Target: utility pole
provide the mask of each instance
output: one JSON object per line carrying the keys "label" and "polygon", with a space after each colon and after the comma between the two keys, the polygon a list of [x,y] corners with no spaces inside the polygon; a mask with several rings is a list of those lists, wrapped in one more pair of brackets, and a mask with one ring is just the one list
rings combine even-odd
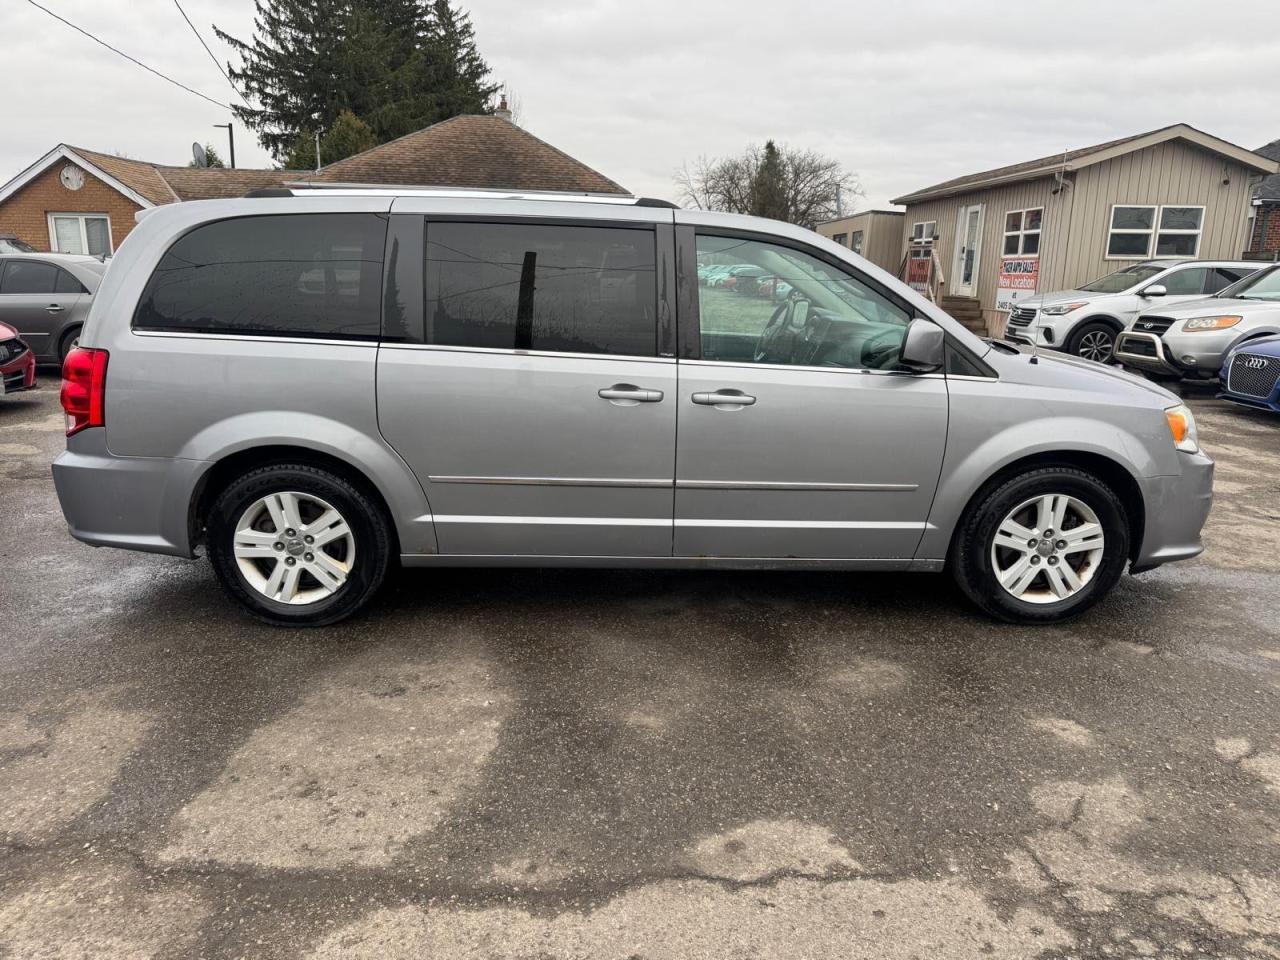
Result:
{"label": "utility pole", "polygon": [[225,124],[214,124],[214,128],[224,128],[227,130],[229,139],[229,150],[230,168],[234,169],[236,165],[235,161],[234,140],[233,125],[229,122]]}
{"label": "utility pole", "polygon": [[320,144],[320,136],[318,128],[315,133],[315,145],[316,167],[316,172],[319,172],[321,167]]}

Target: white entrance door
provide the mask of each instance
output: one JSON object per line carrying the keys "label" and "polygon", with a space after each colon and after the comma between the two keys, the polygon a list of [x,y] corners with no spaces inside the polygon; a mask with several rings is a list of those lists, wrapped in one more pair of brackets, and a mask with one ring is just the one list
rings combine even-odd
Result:
{"label": "white entrance door", "polygon": [[977,295],[978,273],[980,266],[980,250],[982,238],[983,206],[979,204],[961,207],[958,214],[957,223],[956,252],[951,290],[955,295],[972,297]]}

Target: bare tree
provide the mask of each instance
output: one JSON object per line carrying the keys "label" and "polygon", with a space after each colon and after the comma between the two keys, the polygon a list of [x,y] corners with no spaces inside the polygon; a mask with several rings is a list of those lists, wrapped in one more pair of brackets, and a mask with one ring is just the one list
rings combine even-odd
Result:
{"label": "bare tree", "polygon": [[752,144],[740,155],[714,159],[701,157],[691,166],[686,162],[675,174],[675,182],[685,207],[767,216],[810,228],[843,212],[842,206],[864,195],[857,174],[844,170],[840,162],[814,151],[783,146],[779,148],[771,140],[762,147]]}

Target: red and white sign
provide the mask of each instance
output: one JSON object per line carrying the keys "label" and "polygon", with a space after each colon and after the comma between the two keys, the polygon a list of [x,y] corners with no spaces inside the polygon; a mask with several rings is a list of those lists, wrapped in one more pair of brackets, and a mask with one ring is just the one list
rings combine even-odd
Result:
{"label": "red and white sign", "polygon": [[907,279],[908,285],[919,292],[926,292],[929,286],[932,263],[932,259],[928,256],[921,258],[913,257],[908,260]]}
{"label": "red and white sign", "polygon": [[1000,311],[1011,311],[1018,300],[1022,300],[1034,295],[1038,289],[1039,257],[1005,257],[1001,260],[996,293],[996,309]]}

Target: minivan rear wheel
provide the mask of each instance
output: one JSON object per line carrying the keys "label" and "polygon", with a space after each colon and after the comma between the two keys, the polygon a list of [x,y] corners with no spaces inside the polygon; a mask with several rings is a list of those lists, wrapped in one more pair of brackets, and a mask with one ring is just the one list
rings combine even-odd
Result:
{"label": "minivan rear wheel", "polygon": [[384,578],[391,552],[391,538],[386,518],[364,491],[340,476],[307,464],[276,464],[256,468],[230,483],[215,498],[207,519],[208,555],[225,589],[252,615],[276,626],[325,626],[352,615],[372,597]]}
{"label": "minivan rear wheel", "polygon": [[950,566],[960,588],[986,613],[1011,622],[1042,623],[1061,621],[1080,615],[1109,592],[1122,574],[1129,554],[1129,529],[1124,504],[1109,486],[1085,471],[1066,466],[1038,468],[1010,479],[981,495],[965,516],[953,542]]}

